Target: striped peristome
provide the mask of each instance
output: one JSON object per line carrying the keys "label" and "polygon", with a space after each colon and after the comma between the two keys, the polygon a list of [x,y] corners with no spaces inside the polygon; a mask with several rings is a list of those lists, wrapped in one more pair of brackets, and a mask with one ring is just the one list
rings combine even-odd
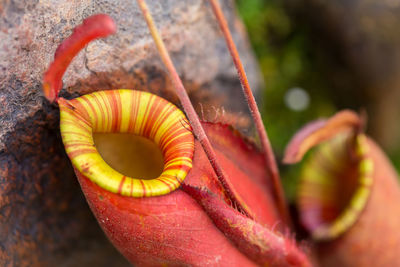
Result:
{"label": "striped peristome", "polygon": [[[299,186],[298,201],[302,216],[302,220],[308,229],[312,230],[313,238],[319,240],[327,240],[335,238],[341,235],[354,224],[365,206],[370,194],[373,181],[374,164],[369,154],[370,150],[366,136],[362,133],[356,135],[355,140],[353,135],[344,133],[324,144],[322,144],[308,160],[303,169]],[[338,197],[342,196],[343,192],[347,187],[341,184],[352,178],[354,174],[354,190],[344,209],[340,210],[337,206]],[[326,221],[322,224],[320,220]]]}
{"label": "striped peristome", "polygon": [[[124,196],[139,197],[146,197],[164,195],[178,188],[192,166],[192,161],[194,150],[194,138],[189,124],[184,114],[173,104],[153,94],[136,90],[121,89],[117,90],[101,91],[79,97],[72,100],[59,99],[60,115],[60,129],[66,151],[75,169],[104,189]],[[93,139],[93,133],[129,133],[147,138],[155,142],[162,152],[164,159],[164,166],[162,174],[157,178],[149,180],[141,179],[137,177],[128,177],[115,170],[105,162],[95,147]]]}

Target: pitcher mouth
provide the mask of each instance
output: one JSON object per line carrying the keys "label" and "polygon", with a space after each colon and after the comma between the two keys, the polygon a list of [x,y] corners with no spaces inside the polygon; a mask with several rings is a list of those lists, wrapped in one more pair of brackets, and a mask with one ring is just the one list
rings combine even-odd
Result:
{"label": "pitcher mouth", "polygon": [[374,169],[373,162],[369,155],[369,146],[367,138],[364,134],[358,134],[355,140],[353,134],[343,133],[320,145],[307,161],[302,172],[298,196],[298,203],[302,222],[311,233],[314,239],[322,241],[337,238],[355,224],[361,213],[364,209],[370,194],[373,181],[373,173]]}
{"label": "pitcher mouth", "polygon": [[[59,99],[60,115],[60,128],[63,141],[66,151],[75,169],[104,189],[124,196],[137,197],[146,197],[163,195],[173,191],[178,188],[191,168],[194,150],[194,139],[190,125],[182,111],[171,103],[151,93],[126,89],[101,91],[79,97],[72,100]],[[162,153],[163,161],[162,173],[154,179],[147,177],[131,177],[118,171],[106,163],[95,144],[93,134],[117,133],[134,135],[146,138],[154,142]]]}

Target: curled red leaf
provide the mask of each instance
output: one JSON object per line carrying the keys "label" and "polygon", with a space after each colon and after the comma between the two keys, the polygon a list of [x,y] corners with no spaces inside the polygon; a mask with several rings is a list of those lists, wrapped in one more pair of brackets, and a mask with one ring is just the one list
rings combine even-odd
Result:
{"label": "curled red leaf", "polygon": [[55,53],[54,60],[50,65],[43,78],[43,90],[46,97],[49,101],[53,101],[57,98],[58,94],[62,87],[62,77],[73,58],[90,42],[98,38],[105,37],[116,32],[117,27],[112,18],[105,14],[96,14],[85,19],[82,24],[76,27],[71,35],[60,44]]}

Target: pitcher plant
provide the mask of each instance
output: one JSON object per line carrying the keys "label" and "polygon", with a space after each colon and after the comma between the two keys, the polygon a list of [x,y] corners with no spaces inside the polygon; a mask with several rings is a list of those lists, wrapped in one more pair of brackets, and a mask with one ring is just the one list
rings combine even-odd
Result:
{"label": "pitcher plant", "polygon": [[43,90],[47,99],[58,104],[60,111],[60,130],[65,149],[71,161],[85,197],[100,226],[113,244],[131,263],[138,266],[180,265],[257,266],[366,266],[373,261],[382,266],[400,265],[396,252],[400,251],[400,235],[396,228],[400,223],[400,191],[395,171],[378,146],[363,133],[364,121],[355,112],[343,111],[329,119],[312,123],[301,130],[288,145],[284,161],[291,164],[300,161],[306,152],[314,146],[321,144],[307,159],[302,172],[297,202],[301,220],[309,235],[306,241],[299,243],[296,239],[294,224],[283,193],[276,161],[235,45],[221,9],[216,0],[209,1],[237,69],[245,97],[254,120],[261,148],[226,123],[201,121],[195,111],[144,1],[138,0],[138,4],[147,23],[161,57],[168,71],[183,110],[157,95],[132,89],[114,89],[99,91],[72,99],[65,99],[58,96],[62,86],[62,77],[73,58],[92,40],[116,33],[117,27],[112,18],[104,14],[98,14],[85,19],[57,49],[53,61],[44,75]]}

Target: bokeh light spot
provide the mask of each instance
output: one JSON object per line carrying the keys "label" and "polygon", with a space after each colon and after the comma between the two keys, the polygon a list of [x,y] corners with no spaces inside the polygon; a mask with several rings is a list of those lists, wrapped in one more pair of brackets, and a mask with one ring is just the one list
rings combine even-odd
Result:
{"label": "bokeh light spot", "polygon": [[294,111],[302,111],[308,108],[310,101],[310,97],[308,93],[303,89],[298,87],[296,87],[289,89],[286,93],[284,99],[286,106],[290,109]]}

